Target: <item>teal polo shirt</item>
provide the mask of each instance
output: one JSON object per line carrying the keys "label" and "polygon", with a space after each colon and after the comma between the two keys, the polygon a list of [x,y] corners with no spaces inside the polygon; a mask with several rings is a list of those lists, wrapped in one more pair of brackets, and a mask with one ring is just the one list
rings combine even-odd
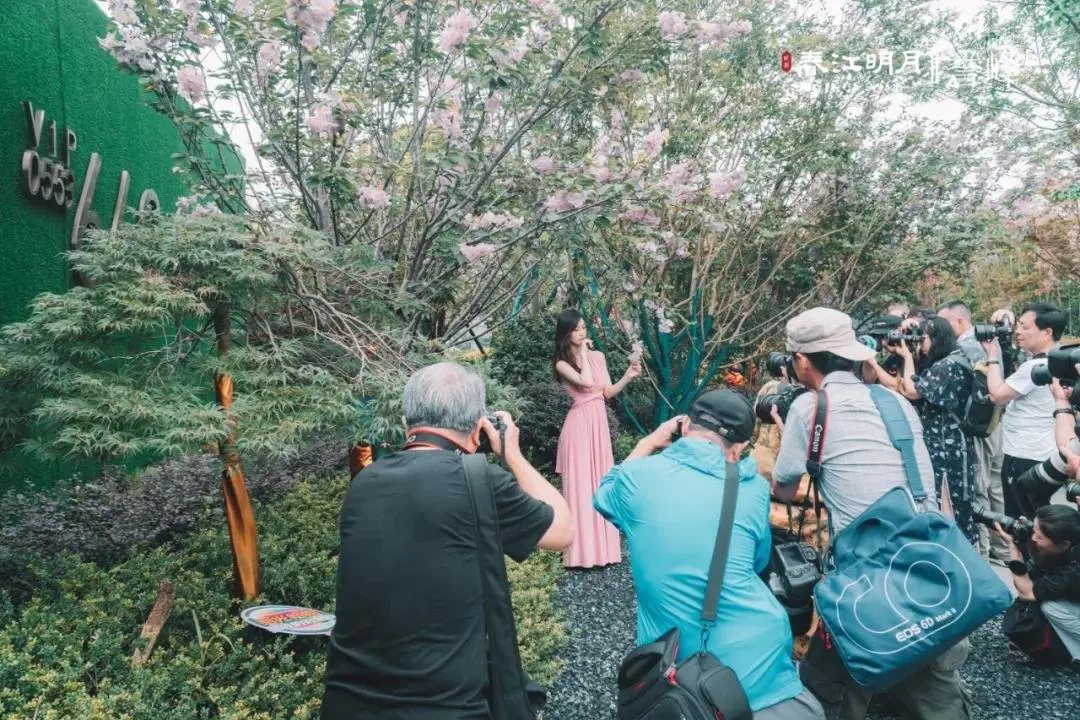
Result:
{"label": "teal polo shirt", "polygon": [[[638,606],[637,644],[653,642],[672,627],[680,628],[679,662],[701,649],[701,609],[723,502],[725,459],[720,447],[698,438],[682,438],[657,455],[622,463],[609,472],[594,495],[593,506],[627,537]],[[786,612],[757,574],[767,566],[772,542],[769,526],[770,490],[751,457],[738,463],[740,479],[731,544],[715,623],[707,649],[736,673],[755,712],[799,695],[804,689],[792,658],[793,638]]]}

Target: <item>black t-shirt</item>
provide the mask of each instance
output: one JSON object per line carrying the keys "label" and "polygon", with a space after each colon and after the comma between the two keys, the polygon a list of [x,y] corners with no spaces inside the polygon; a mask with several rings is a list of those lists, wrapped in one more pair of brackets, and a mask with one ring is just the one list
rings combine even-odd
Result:
{"label": "black t-shirt", "polygon": [[[358,474],[350,486],[341,515],[341,547],[337,579],[336,623],[329,646],[322,720],[378,719],[486,720],[490,717],[485,693],[488,680],[481,579],[473,512],[467,492],[462,457],[444,450],[408,450],[385,456]],[[529,556],[554,519],[553,508],[523,492],[508,471],[488,464],[487,479],[493,486],[505,554],[520,562]]]}

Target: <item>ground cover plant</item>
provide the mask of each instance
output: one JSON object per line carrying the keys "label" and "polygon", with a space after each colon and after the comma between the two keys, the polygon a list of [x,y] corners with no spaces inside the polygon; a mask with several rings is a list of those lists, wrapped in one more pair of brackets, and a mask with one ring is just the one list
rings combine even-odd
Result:
{"label": "ground cover plant", "polygon": [[[213,519],[199,524],[183,540],[142,549],[112,566],[84,561],[65,553],[35,565],[32,596],[16,603],[7,590],[0,590],[0,718],[152,720],[317,718],[320,703],[326,639],[273,636],[243,627],[238,616],[241,605],[230,600],[231,567],[225,525]],[[338,541],[337,519],[348,480],[340,478],[307,480],[277,500],[255,504],[261,522],[262,594],[255,602],[293,603],[332,611]],[[557,554],[540,553],[523,564],[508,563],[523,660],[527,669],[541,682],[550,683],[558,672],[563,631],[550,597],[561,566]],[[143,668],[132,668],[131,655],[141,644],[138,636],[162,580],[171,580],[176,586],[176,603],[149,662]]]}

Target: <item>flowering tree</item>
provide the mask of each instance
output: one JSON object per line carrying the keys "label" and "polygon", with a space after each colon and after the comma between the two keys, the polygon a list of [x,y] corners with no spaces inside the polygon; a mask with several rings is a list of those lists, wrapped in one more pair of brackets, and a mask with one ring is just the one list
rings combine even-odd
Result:
{"label": "flowering tree", "polygon": [[[360,245],[393,268],[381,290],[390,299],[391,321],[412,336],[461,341],[544,299],[576,303],[599,321],[598,341],[631,352],[639,342],[660,400],[654,421],[683,407],[722,368],[752,356],[773,340],[786,317],[811,301],[852,308],[910,284],[931,265],[962,260],[978,225],[969,218],[986,178],[968,182],[968,150],[976,131],[917,128],[879,112],[892,92],[925,99],[932,88],[922,77],[897,74],[789,75],[779,69],[780,50],[876,56],[880,36],[906,48],[922,48],[945,21],[899,2],[855,4],[844,27],[774,4],[694,0],[655,5],[622,0],[560,4],[554,0],[442,3],[400,0],[382,2],[181,0],[169,6],[152,0],[112,0],[115,30],[101,42],[123,66],[142,76],[157,108],[173,118],[189,143],[184,163],[201,201],[247,211],[261,222],[296,216],[336,245]],[[205,157],[211,130],[222,127],[251,140],[259,155],[245,179],[214,172]]]}
{"label": "flowering tree", "polygon": [[[549,257],[555,228],[595,204],[581,192],[558,186],[568,171],[551,158],[558,151],[582,150],[575,138],[587,130],[597,99],[631,67],[646,66],[658,48],[651,29],[636,27],[627,19],[639,11],[634,2],[583,2],[562,8],[552,0],[447,4],[417,1],[345,2],[318,0],[255,1],[185,0],[168,5],[152,0],[112,0],[115,29],[101,42],[124,67],[141,76],[157,108],[174,119],[190,149],[182,160],[199,198],[227,210],[245,209],[270,221],[281,214],[298,216],[336,245],[361,244],[396,268],[386,287],[397,294],[394,313],[410,328],[432,338],[458,338],[507,311],[534,269]],[[245,179],[216,173],[204,157],[213,130],[222,127],[252,142],[259,156]]]}
{"label": "flowering tree", "polygon": [[775,343],[784,320],[809,304],[822,302],[854,312],[894,293],[908,293],[932,268],[947,271],[963,266],[989,220],[981,206],[992,171],[973,177],[974,153],[988,127],[969,121],[952,128],[880,113],[880,105],[898,91],[924,99],[934,86],[917,77],[865,74],[793,78],[781,72],[776,61],[784,47],[806,48],[811,39],[851,56],[875,57],[881,35],[918,49],[945,20],[898,6],[852,11],[856,30],[838,29],[780,8],[758,8],[727,26],[706,21],[709,3],[683,3],[682,10],[666,10],[655,16],[656,30],[663,44],[661,72],[632,74],[633,90],[618,85],[603,98],[584,175],[559,199],[563,205],[581,205],[587,197],[608,197],[615,209],[580,215],[568,240],[574,247],[576,274],[563,292],[573,292],[585,314],[597,320],[606,343],[644,356],[658,397],[651,423],[687,409],[693,398],[725,367],[741,363]]}

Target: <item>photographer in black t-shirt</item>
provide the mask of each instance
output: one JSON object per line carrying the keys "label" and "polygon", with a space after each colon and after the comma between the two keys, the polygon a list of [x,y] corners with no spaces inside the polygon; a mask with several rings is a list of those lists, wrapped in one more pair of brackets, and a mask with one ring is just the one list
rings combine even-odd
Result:
{"label": "photographer in black t-shirt", "polygon": [[408,437],[405,449],[379,459],[353,478],[340,518],[341,546],[337,572],[336,623],[329,642],[322,720],[414,720],[492,720],[487,695],[488,675],[484,601],[473,507],[470,501],[462,456],[478,451],[482,432],[510,470],[487,464],[487,480],[492,486],[502,544],[506,554],[520,563],[538,547],[562,551],[574,538],[570,512],[564,498],[526,460],[518,447],[518,429],[508,413],[496,413],[504,428],[502,438],[485,415],[485,392],[482,378],[453,363],[439,363],[413,374],[405,388],[402,401]]}
{"label": "photographer in black t-shirt", "polygon": [[1072,505],[1045,505],[1035,512],[1034,528],[1027,546],[1031,556],[1030,562],[1024,559],[1020,549],[1000,526],[995,524],[998,534],[1010,544],[1012,556],[1009,566],[1014,576],[1014,584],[1019,600],[1038,603],[1040,611],[1052,627],[1071,657],[1073,664],[1080,668],[1080,513]]}

